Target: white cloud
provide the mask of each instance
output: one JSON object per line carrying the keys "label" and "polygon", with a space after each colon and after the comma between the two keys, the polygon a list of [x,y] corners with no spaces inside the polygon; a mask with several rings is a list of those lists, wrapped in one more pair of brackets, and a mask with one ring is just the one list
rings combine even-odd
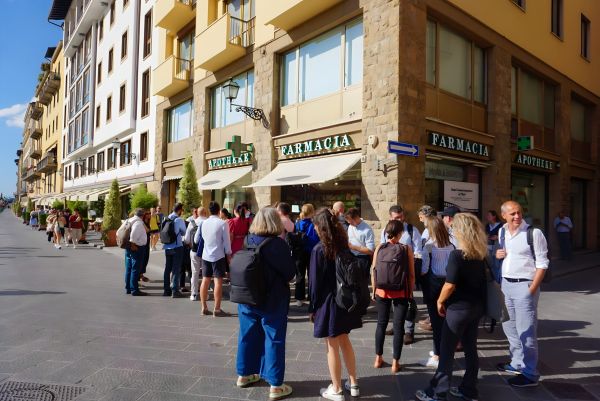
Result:
{"label": "white cloud", "polygon": [[0,109],[0,119],[5,119],[5,123],[7,126],[21,128],[24,126],[23,120],[25,112],[27,108],[27,103],[23,104],[17,104],[4,108]]}

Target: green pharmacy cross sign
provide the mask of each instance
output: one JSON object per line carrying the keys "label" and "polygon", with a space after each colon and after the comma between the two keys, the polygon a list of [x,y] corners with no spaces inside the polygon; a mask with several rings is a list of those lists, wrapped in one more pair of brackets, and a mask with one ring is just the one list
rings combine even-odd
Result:
{"label": "green pharmacy cross sign", "polygon": [[244,165],[250,164],[252,161],[254,150],[253,144],[248,144],[242,143],[240,136],[232,136],[232,140],[230,142],[226,142],[226,149],[231,151],[231,156],[226,156],[208,160],[208,166],[209,170],[220,168],[234,167]]}
{"label": "green pharmacy cross sign", "polygon": [[532,136],[520,136],[518,137],[517,138],[517,149],[518,151],[522,151],[533,150],[534,148],[534,137]]}

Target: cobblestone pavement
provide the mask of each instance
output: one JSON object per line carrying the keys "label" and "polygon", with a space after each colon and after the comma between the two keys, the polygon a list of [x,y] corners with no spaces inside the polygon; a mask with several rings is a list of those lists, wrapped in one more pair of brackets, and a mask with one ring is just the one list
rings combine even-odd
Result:
{"label": "cobblestone pavement", "polygon": [[[32,231],[17,220],[8,210],[0,214],[0,400],[165,400],[267,400],[267,386],[263,384],[251,389],[238,389],[234,386],[237,318],[200,317],[200,303],[161,297],[160,252],[152,252],[153,263],[148,274],[152,280],[145,288],[154,296],[137,298],[124,295],[122,250],[99,249],[89,246],[57,250],[48,244],[43,233]],[[600,304],[598,269],[589,269],[554,280],[544,288],[540,303],[540,348],[543,385],[532,389],[514,390],[505,383],[506,377],[494,371],[493,366],[507,357],[507,345],[501,329],[491,335],[482,331],[479,346],[481,358],[480,388],[482,400],[600,400],[600,319],[596,310]],[[417,332],[417,343],[404,347],[402,355],[403,372],[395,377],[389,373],[389,367],[379,370],[373,369],[375,316],[371,311],[366,317],[364,327],[351,334],[356,353],[363,400],[413,400],[415,390],[424,387],[433,372],[417,363],[427,355],[431,345],[430,333]],[[294,387],[293,400],[317,400],[319,388],[328,385],[328,371],[322,342],[312,338],[311,326],[302,310],[292,305],[287,340],[286,381]],[[386,342],[386,361],[391,358],[391,337]],[[235,305],[225,302],[224,310],[236,312]],[[457,360],[457,370],[461,368],[463,361],[460,353]]]}

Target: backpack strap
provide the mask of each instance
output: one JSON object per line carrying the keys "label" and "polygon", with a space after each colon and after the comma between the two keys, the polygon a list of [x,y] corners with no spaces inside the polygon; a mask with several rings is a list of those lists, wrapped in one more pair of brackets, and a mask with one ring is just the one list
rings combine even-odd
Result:
{"label": "backpack strap", "polygon": [[502,247],[500,248],[505,248],[505,231],[504,227],[503,227],[499,229],[499,245]]}
{"label": "backpack strap", "polygon": [[413,234],[414,228],[412,224],[407,224],[407,230],[410,237],[411,243],[412,245]]}
{"label": "backpack strap", "polygon": [[536,256],[535,252],[533,236],[533,232],[535,228],[532,226],[528,226],[527,231],[527,242],[530,248],[534,262],[536,261]]}

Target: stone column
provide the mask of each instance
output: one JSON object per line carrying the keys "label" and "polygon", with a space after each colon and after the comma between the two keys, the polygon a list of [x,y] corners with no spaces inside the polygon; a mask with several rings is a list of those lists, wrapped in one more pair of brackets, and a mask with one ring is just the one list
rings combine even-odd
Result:
{"label": "stone column", "polygon": [[488,80],[487,131],[495,137],[491,156],[490,167],[482,170],[482,211],[495,210],[500,214],[500,207],[503,202],[511,198],[511,166],[512,160],[510,135],[511,131],[511,55],[505,50],[497,46],[487,50]]}
{"label": "stone column", "polygon": [[[279,127],[279,69],[276,61],[277,57],[275,53],[266,46],[262,46],[254,51],[253,55],[254,67],[254,107],[262,109],[270,124],[269,129],[264,128],[260,121],[254,122],[253,138],[255,163],[251,182],[255,182],[269,173],[275,166],[275,153],[273,146],[272,137],[277,134]],[[251,208],[255,210],[272,204],[280,199],[280,187],[261,187],[254,189],[254,197],[251,201]]]}

